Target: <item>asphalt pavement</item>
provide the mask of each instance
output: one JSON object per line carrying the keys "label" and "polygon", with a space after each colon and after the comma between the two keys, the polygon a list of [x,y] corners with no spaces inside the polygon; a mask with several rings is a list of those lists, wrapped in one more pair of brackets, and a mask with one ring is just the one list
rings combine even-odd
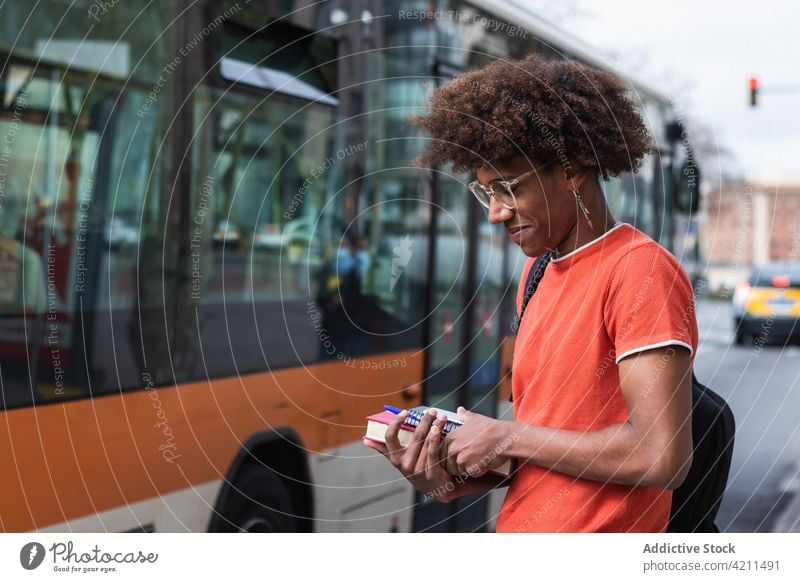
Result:
{"label": "asphalt pavement", "polygon": [[699,380],[724,397],[733,410],[737,425],[733,460],[726,493],[716,521],[722,531],[739,532],[800,531],[800,346],[786,343],[785,338],[769,338],[766,344],[735,345],[730,302],[700,299],[697,305],[697,312],[700,342],[695,362],[695,371]]}

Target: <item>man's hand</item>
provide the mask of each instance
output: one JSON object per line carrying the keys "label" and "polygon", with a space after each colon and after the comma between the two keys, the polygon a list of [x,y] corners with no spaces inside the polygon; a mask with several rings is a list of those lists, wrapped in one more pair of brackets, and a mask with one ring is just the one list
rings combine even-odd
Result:
{"label": "man's hand", "polygon": [[465,424],[448,433],[443,440],[442,446],[447,470],[451,475],[467,475],[471,477],[481,477],[490,469],[497,468],[507,461],[505,450],[510,439],[508,432],[509,423],[468,411],[462,407],[458,407],[459,417]]}
{"label": "man's hand", "polygon": [[417,490],[440,502],[448,502],[456,486],[453,477],[445,468],[442,462],[441,451],[441,433],[446,421],[446,415],[437,419],[435,410],[429,409],[415,430],[413,440],[406,449],[401,446],[398,436],[400,427],[408,414],[407,410],[402,411],[388,426],[385,436],[385,445],[368,439],[364,439],[365,445],[381,452],[406,478]]}

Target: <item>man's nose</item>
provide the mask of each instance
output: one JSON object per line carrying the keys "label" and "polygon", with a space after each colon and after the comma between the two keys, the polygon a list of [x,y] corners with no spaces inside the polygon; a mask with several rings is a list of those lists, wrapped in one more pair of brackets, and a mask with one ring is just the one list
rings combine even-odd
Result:
{"label": "man's nose", "polygon": [[509,209],[496,200],[494,196],[489,196],[489,204],[488,219],[491,224],[498,224],[506,222],[513,217],[514,211]]}

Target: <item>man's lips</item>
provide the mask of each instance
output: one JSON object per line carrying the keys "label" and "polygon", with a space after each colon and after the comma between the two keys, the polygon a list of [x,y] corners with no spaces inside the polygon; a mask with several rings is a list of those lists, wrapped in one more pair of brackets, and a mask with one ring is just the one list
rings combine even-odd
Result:
{"label": "man's lips", "polygon": [[518,226],[510,227],[507,229],[509,234],[512,235],[516,233],[525,228],[529,228],[529,225],[521,225],[523,226]]}
{"label": "man's lips", "polygon": [[509,236],[510,240],[515,243],[519,244],[525,232],[529,229],[529,225],[525,225],[521,226],[515,226],[508,229]]}

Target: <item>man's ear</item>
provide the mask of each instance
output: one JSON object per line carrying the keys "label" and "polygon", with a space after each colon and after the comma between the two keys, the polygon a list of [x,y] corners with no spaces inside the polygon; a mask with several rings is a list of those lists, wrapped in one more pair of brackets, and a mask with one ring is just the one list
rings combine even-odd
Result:
{"label": "man's ear", "polygon": [[577,190],[580,191],[584,185],[594,179],[594,171],[585,169],[574,170],[570,168],[564,170],[565,180],[568,186]]}

